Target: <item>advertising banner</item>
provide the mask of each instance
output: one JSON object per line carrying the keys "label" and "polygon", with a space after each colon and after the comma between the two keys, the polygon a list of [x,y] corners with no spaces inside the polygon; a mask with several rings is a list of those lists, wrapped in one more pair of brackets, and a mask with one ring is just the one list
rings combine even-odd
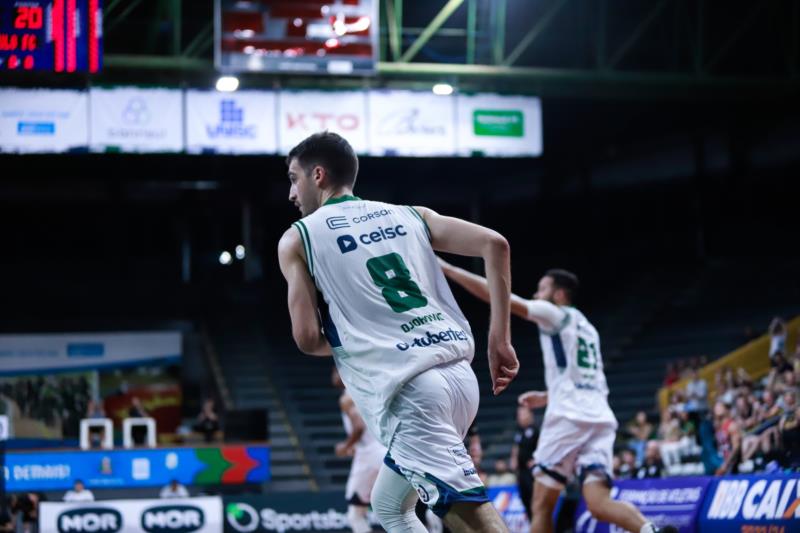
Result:
{"label": "advertising banner", "polygon": [[456,98],[448,96],[438,96],[430,92],[395,91],[384,90],[369,92],[368,98],[369,112],[370,154],[377,156],[450,156],[456,153]]}
{"label": "advertising banner", "polygon": [[368,153],[369,149],[367,130],[367,120],[366,105],[367,93],[363,91],[281,91],[278,98],[279,106],[278,122],[280,143],[280,153],[287,154],[296,145],[311,134],[326,130],[337,133],[346,138],[356,152],[360,154]]}
{"label": "advertising banner", "polygon": [[[644,516],[658,527],[669,525],[676,527],[682,533],[692,533],[696,531],[697,519],[712,477],[676,477],[674,478],[615,481],[611,494],[613,499],[629,502],[638,508]],[[595,520],[587,510],[585,502],[581,500],[576,515],[575,533],[614,533],[621,530],[606,523]]]}
{"label": "advertising banner", "polygon": [[63,152],[76,149],[85,149],[88,145],[88,95],[84,91],[35,89],[31,90],[17,89],[0,89],[0,152]]}
{"label": "advertising banner", "polygon": [[[343,491],[324,491],[298,494],[286,493],[272,493],[267,496],[224,496],[225,517],[224,524],[224,533],[260,533],[275,532],[279,533],[308,531],[347,532],[351,531],[347,518],[347,505]],[[374,527],[380,524],[372,513],[368,513],[368,519]]]}
{"label": "advertising banner", "polygon": [[175,152],[182,151],[184,147],[183,132],[183,93],[179,90],[159,89],[121,88],[92,88],[90,92],[91,119],[90,124],[90,146],[92,150],[102,151],[106,150],[138,152]]}
{"label": "advertising banner", "polygon": [[542,122],[540,100],[534,97],[516,96],[505,96],[493,94],[477,94],[473,95],[458,95],[458,153],[467,157],[476,153],[488,156],[539,156],[542,152]]}
{"label": "advertising banner", "polygon": [[277,153],[276,123],[275,125],[276,99],[275,93],[271,91],[240,91],[228,93],[189,90],[186,94],[186,106],[187,110],[186,125],[187,151],[194,153],[208,152],[238,154]]}
{"label": "advertising banner", "polygon": [[182,337],[180,332],[126,332],[120,333],[31,334],[27,335],[0,335],[0,376],[44,372],[49,373],[111,367],[137,366],[144,363],[151,364],[158,362],[176,362],[180,360],[182,349]]}
{"label": "advertising banner", "polygon": [[271,450],[265,445],[234,446],[191,448],[125,449],[53,452],[8,452],[6,458],[5,473],[7,490],[11,492],[23,491],[64,490],[70,489],[76,479],[81,479],[88,488],[126,488],[162,486],[175,479],[186,485],[218,485],[260,483],[270,479],[269,459]]}
{"label": "advertising banner", "polygon": [[198,497],[196,498],[174,499],[109,500],[93,502],[66,503],[56,502],[41,502],[39,512],[39,533],[222,533],[222,502],[220,497]]}
{"label": "advertising banner", "polygon": [[530,529],[530,525],[528,521],[522,501],[517,486],[495,486],[487,488],[487,493],[490,500],[495,508],[501,516],[506,524],[510,533],[528,533]]}
{"label": "advertising banner", "polygon": [[757,475],[714,479],[710,486],[708,495],[700,517],[700,531],[718,532],[757,533],[764,532],[785,533],[800,531],[800,472],[784,476],[766,475]]}

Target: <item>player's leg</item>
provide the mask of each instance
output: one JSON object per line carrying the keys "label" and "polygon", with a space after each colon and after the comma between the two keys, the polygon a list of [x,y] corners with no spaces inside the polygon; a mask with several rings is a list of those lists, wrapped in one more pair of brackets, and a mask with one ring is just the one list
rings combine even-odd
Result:
{"label": "player's leg", "polygon": [[499,514],[489,501],[481,503],[454,503],[443,519],[448,528],[455,533],[507,533],[508,529]]}
{"label": "player's leg", "polygon": [[552,533],[553,529],[553,521],[552,516],[563,487],[557,487],[546,478],[546,474],[540,474],[535,478],[533,491],[532,508],[531,533]]}
{"label": "player's leg", "polygon": [[352,503],[348,505],[347,516],[348,522],[353,533],[370,533],[372,530],[367,517],[368,507],[363,505],[356,505]]}
{"label": "player's leg", "polygon": [[387,533],[427,533],[426,529],[416,515],[415,510],[415,505],[418,498],[413,488],[403,476],[384,465],[381,469],[372,491],[372,508]]}
{"label": "player's leg", "polygon": [[599,521],[611,523],[631,532],[638,532],[657,531],[653,529],[642,529],[648,523],[644,516],[630,503],[613,500],[610,496],[610,488],[600,478],[593,478],[583,483],[582,493],[589,512]]}

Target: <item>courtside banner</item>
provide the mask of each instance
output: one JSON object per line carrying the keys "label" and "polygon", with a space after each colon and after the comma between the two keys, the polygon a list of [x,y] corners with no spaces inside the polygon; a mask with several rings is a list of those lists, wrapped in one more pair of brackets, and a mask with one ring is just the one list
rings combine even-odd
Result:
{"label": "courtside banner", "polygon": [[93,88],[90,92],[90,146],[93,151],[154,152],[178,152],[184,150],[183,133],[183,92],[179,90],[127,88]]}
{"label": "courtside banner", "polygon": [[63,152],[88,148],[88,93],[79,91],[36,89],[31,90],[15,89],[0,89],[0,152]]}
{"label": "courtside banner", "polygon": [[[303,493],[272,493],[260,496],[223,496],[225,517],[224,522],[224,533],[310,532],[319,531],[344,533],[351,531],[347,518],[347,504],[342,491],[323,491]],[[370,511],[367,518],[377,531],[382,531],[376,518]]]}
{"label": "courtside banner", "polygon": [[779,476],[741,476],[717,479],[712,481],[700,518],[700,531],[748,533],[787,533],[800,531],[800,472]]}
{"label": "courtside banner", "polygon": [[370,144],[370,154],[377,156],[453,156],[456,152],[456,134],[455,129],[456,98],[449,96],[438,96],[429,91],[423,92],[376,90],[368,93]]}
{"label": "courtside banner", "polygon": [[337,133],[345,137],[357,153],[364,154],[369,152],[367,129],[367,93],[363,91],[281,91],[278,96],[279,106],[278,124],[281,154],[287,154],[296,145],[311,134],[326,130]]}
{"label": "courtside banner", "polygon": [[188,90],[186,94],[186,125],[187,151],[191,153],[219,153],[242,154],[277,153],[276,127],[276,94],[271,91],[239,91],[228,93]]}
{"label": "courtside banner", "polygon": [[487,94],[464,95],[460,93],[457,97],[458,109],[458,154],[465,156],[476,154],[490,156],[540,156],[542,152],[542,121],[540,100],[534,97]]}
{"label": "courtside banner", "polygon": [[218,497],[198,497],[196,498],[172,499],[112,500],[74,503],[44,502],[40,504],[39,533],[222,533],[222,500]]}
{"label": "courtside banner", "polygon": [[487,494],[489,499],[502,518],[508,528],[510,533],[528,533],[530,529],[530,525],[528,521],[522,501],[517,486],[492,486],[487,488]]}
{"label": "courtside banner", "polygon": [[[697,521],[712,478],[706,477],[676,477],[672,478],[615,481],[611,494],[613,499],[629,502],[638,508],[646,518],[658,526],[672,525],[678,528],[681,533],[693,533],[697,531]],[[610,527],[607,523],[599,522],[592,517],[582,499],[576,513],[575,533],[604,533],[620,531],[618,527]]]}
{"label": "courtside banner", "polygon": [[121,333],[32,334],[28,335],[0,335],[0,376],[102,369],[116,367],[135,366],[143,364],[165,364],[179,361],[182,353],[182,336],[180,332],[127,332]]}

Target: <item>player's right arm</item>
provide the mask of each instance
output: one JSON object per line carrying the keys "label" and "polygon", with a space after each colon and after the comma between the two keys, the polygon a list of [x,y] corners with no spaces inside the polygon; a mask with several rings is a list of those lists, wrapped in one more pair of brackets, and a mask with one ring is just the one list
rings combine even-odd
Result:
{"label": "player's right arm", "polygon": [[434,250],[468,256],[484,258],[487,275],[488,300],[490,304],[489,361],[494,394],[500,394],[518,374],[519,363],[510,338],[510,288],[511,284],[510,263],[510,248],[506,239],[496,231],[456,218],[443,216],[430,209],[417,207],[430,232],[432,246]]}
{"label": "player's right arm", "polygon": [[360,440],[366,430],[363,420],[358,412],[354,402],[348,394],[343,394],[339,400],[340,409],[344,415],[348,417],[352,430],[347,439],[336,444],[335,449],[335,454],[340,457],[348,456],[353,454],[356,443]]}
{"label": "player's right arm", "polygon": [[292,326],[292,335],[299,349],[306,354],[324,356],[333,354],[331,348],[323,334],[317,312],[317,303],[316,288],[306,266],[304,252],[300,236],[296,228],[289,228],[279,241],[278,252],[280,267],[288,285],[288,304]]}
{"label": "player's right arm", "polygon": [[[548,332],[556,330],[564,319],[565,312],[557,306],[547,301],[541,300],[529,300],[512,293],[510,297],[510,312],[519,317],[536,323]],[[447,277],[457,283],[474,296],[489,303],[489,295],[487,279],[451,264],[439,258],[439,263]]]}

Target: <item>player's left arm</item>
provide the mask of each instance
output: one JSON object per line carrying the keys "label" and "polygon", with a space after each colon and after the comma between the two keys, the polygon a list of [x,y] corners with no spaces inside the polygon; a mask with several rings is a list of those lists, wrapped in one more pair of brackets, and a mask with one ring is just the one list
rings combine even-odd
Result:
{"label": "player's left arm", "polygon": [[354,402],[349,395],[343,394],[339,401],[341,410],[348,418],[351,424],[352,431],[345,441],[337,443],[335,449],[336,456],[343,456],[352,455],[355,445],[361,438],[366,428],[362,418],[358,412]]}
{"label": "player's left arm", "polygon": [[310,355],[325,356],[332,354],[331,347],[323,335],[317,312],[317,299],[315,285],[309,274],[305,261],[303,249],[299,234],[295,228],[289,228],[279,241],[278,252],[280,267],[288,285],[288,304],[292,325],[292,335],[299,349],[303,352]]}
{"label": "player's left arm", "polygon": [[529,409],[535,409],[545,407],[548,402],[548,395],[547,391],[529,391],[522,394],[518,397],[518,403],[523,406],[527,407]]}

